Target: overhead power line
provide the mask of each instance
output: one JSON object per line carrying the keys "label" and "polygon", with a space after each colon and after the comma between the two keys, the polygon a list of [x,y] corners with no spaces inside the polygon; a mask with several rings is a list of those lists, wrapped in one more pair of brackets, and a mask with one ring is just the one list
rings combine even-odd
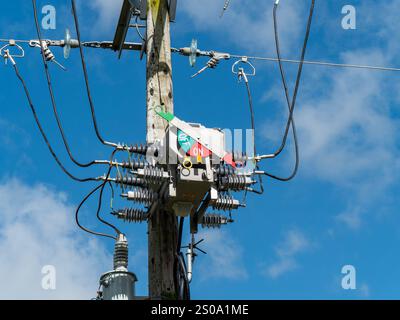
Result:
{"label": "overhead power line", "polygon": [[[365,69],[379,71],[385,71],[400,72],[400,68],[391,67],[375,66],[368,65],[346,64],[329,62],[317,61],[312,61],[304,60],[302,64],[312,65],[332,67],[343,68],[348,68]],[[246,57],[250,60],[268,61],[273,62],[279,62],[279,59],[275,58],[266,57],[250,56],[246,56],[231,54],[231,58],[239,58]],[[280,61],[282,62],[295,64],[299,64],[302,62],[299,60],[287,59],[281,58]]]}
{"label": "overhead power line", "polygon": [[[194,52],[191,51],[191,48],[187,47],[181,48],[172,48],[172,52],[187,56],[194,54],[196,56],[202,56],[227,60],[229,60],[232,58],[252,60],[258,61],[271,62],[279,62],[278,58],[258,56],[254,56],[241,54],[235,54],[227,52],[214,51],[203,51],[198,49]],[[400,68],[394,67],[381,66],[365,65],[351,64],[330,62],[324,61],[318,61],[304,60],[302,64],[309,65],[322,66],[329,67],[346,68],[365,69],[375,71],[383,71],[400,72]],[[286,63],[299,64],[303,61],[294,59],[281,58],[280,61]]]}

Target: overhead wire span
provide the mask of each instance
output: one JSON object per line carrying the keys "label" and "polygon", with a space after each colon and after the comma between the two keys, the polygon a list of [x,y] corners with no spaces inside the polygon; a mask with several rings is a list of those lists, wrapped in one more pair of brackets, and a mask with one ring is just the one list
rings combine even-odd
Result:
{"label": "overhead wire span", "polygon": [[[305,60],[304,59],[303,64],[308,65],[314,65],[331,67],[346,68],[350,68],[363,69],[379,71],[385,71],[400,72],[400,68],[391,67],[377,66],[366,65],[348,64],[319,61],[315,61]],[[279,59],[270,57],[250,56],[245,56],[234,54],[229,54],[233,58],[239,58],[246,57],[250,60],[254,60],[274,62],[279,62]],[[281,58],[280,61],[286,63],[296,64],[300,64],[301,62],[300,60],[290,59]]]}

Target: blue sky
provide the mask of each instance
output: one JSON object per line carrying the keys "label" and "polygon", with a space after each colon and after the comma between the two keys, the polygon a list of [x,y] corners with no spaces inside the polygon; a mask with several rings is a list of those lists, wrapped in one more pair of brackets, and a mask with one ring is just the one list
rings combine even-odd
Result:
{"label": "blue sky", "polygon": [[[196,260],[192,292],[194,299],[394,299],[400,297],[400,259],[396,249],[400,240],[400,226],[398,222],[399,163],[399,75],[395,73],[305,66],[296,112],[296,121],[300,138],[301,165],[298,177],[288,184],[265,179],[266,193],[261,196],[249,195],[247,208],[235,213],[236,223],[219,231],[203,231],[208,254]],[[111,268],[112,241],[87,236],[74,226],[74,208],[91,186],[76,184],[63,175],[51,158],[35,125],[21,88],[10,65],[0,67],[0,136],[1,164],[0,197],[0,270],[12,273],[1,298],[89,298],[95,295],[99,275]],[[399,66],[397,33],[399,22],[396,13],[400,5],[394,1],[317,1],[307,59],[392,66]],[[200,48],[249,55],[274,56],[272,20],[272,0],[233,0],[223,19],[218,19],[224,0],[187,0],[180,3],[176,22],[172,28],[173,47],[187,46],[193,37],[198,39]],[[132,143],[145,141],[145,66],[136,53],[125,52],[119,61],[113,52],[87,49],[86,53],[95,104],[102,132],[109,140]],[[213,127],[247,129],[250,125],[245,89],[230,72],[233,61],[225,61],[217,68],[191,80],[192,70],[185,57],[173,56],[175,113],[179,118]],[[64,126],[74,152],[82,161],[108,158],[109,151],[97,142],[93,130],[77,51],[73,51],[69,60],[62,59],[62,50],[54,49],[56,56],[69,70],[65,72],[51,65],[56,96]],[[262,153],[273,151],[279,143],[286,117],[286,108],[277,66],[273,63],[256,63],[257,76],[251,79],[256,111],[258,149]],[[27,49],[26,58],[17,61],[31,91],[33,99],[53,145],[70,169],[81,176],[102,175],[106,168],[78,169],[68,162],[53,117],[39,53],[36,49]],[[93,0],[89,4],[79,0],[83,40],[112,40],[121,1]],[[279,15],[283,56],[298,59],[305,26],[309,1],[282,0]],[[4,3],[0,18],[0,37],[27,39],[36,38],[30,1],[17,0]],[[139,275],[138,294],[147,295],[147,242],[145,225],[120,225],[129,237],[131,251],[130,269]],[[38,1],[39,8],[51,3],[57,8],[57,29],[44,32],[47,38],[62,38],[65,27],[74,28],[68,1]],[[294,160],[291,144],[279,159],[263,163],[264,169],[283,174],[290,171]],[[57,291],[44,291],[40,288],[41,266],[53,263],[57,269]],[[357,290],[348,291],[341,289],[342,267],[349,264],[357,269]],[[357,10],[357,30],[342,30],[342,6],[352,4]],[[106,231],[94,218],[95,202],[91,201],[83,212],[85,224]],[[292,84],[296,67],[286,65]],[[116,200],[115,207],[127,206],[123,201]],[[207,60],[198,60],[199,69]],[[137,40],[132,31],[128,38]]]}

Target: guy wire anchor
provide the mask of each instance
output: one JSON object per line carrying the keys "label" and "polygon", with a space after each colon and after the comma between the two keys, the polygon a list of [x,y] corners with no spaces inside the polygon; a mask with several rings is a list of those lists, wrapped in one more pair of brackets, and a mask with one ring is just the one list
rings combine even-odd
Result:
{"label": "guy wire anchor", "polygon": [[191,78],[193,78],[197,76],[209,68],[212,69],[216,68],[219,63],[222,59],[227,60],[228,60],[231,58],[230,54],[211,51],[211,53],[210,51],[211,58],[203,68],[199,70],[196,74],[192,75]]}

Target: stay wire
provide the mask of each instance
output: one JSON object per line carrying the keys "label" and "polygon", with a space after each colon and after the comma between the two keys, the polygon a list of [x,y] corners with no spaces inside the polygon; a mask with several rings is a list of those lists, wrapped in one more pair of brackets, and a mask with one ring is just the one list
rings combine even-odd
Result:
{"label": "stay wire", "polygon": [[92,120],[94,127],[96,135],[99,141],[104,145],[116,148],[120,147],[118,144],[104,140],[100,132],[97,122],[96,116],[95,109],[91,93],[88,74],[81,40],[81,36],[79,24],[75,2],[75,0],[71,0],[72,10],[74,21],[76,31],[79,45],[79,49],[81,61],[84,77],[87,94],[88,99],[90,107]]}
{"label": "stay wire", "polygon": [[55,96],[54,94],[48,62],[45,56],[44,47],[42,41],[42,37],[39,24],[37,12],[36,0],[32,0],[34,15],[35,25],[41,50],[41,54],[45,73],[53,111],[57,124],[60,133],[66,150],[68,154],[70,159],[77,165],[84,168],[89,167],[95,164],[99,164],[95,161],[91,161],[87,163],[82,163],[75,159],[70,149],[68,141],[65,135],[65,133],[58,113]]}
{"label": "stay wire", "polygon": [[20,81],[22,85],[31,110],[38,128],[52,156],[62,171],[75,181],[79,182],[98,181],[100,178],[79,178],[70,173],[62,163],[54,151],[45,133],[38,117],[34,106],[32,101],[31,96],[27,87],[25,81],[21,75],[18,68],[16,64],[13,65],[17,77]]}
{"label": "stay wire", "polygon": [[299,88],[308,41],[310,33],[314,9],[315,4],[315,0],[312,0],[310,10],[305,37],[302,50],[301,57],[296,80],[292,101],[290,103],[290,100],[286,78],[281,59],[280,47],[278,31],[277,17],[276,15],[279,2],[275,2],[273,12],[274,26],[274,30],[277,54],[282,81],[284,87],[285,95],[289,109],[289,115],[283,139],[280,148],[273,155],[274,158],[281,153],[286,144],[289,130],[291,124],[293,133],[295,149],[295,166],[291,175],[285,178],[280,177],[264,171],[265,175],[277,180],[285,182],[292,180],[297,174],[299,166],[299,152],[298,141],[295,123],[293,117]]}

